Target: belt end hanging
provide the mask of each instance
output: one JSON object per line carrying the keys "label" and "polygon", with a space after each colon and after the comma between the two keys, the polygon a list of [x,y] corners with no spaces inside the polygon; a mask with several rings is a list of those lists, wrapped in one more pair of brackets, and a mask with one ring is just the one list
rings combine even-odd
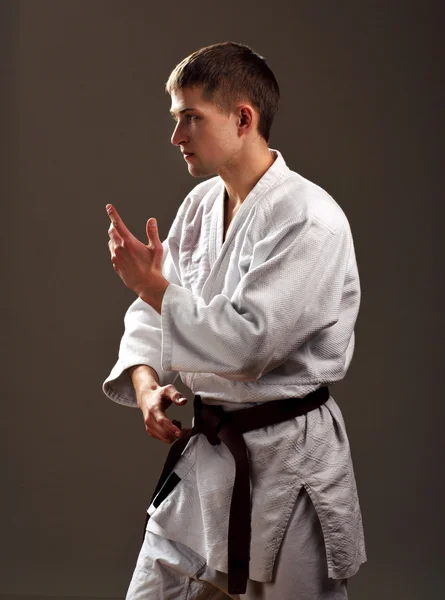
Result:
{"label": "belt end hanging", "polygon": [[228,571],[228,594],[242,594],[246,593],[247,583],[249,571],[249,563],[245,561],[239,560],[233,560],[229,562]]}

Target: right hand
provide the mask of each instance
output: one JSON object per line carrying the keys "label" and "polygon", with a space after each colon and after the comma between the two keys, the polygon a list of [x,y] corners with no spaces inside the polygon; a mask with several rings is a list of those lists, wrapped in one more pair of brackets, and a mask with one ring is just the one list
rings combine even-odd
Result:
{"label": "right hand", "polygon": [[172,421],[166,416],[165,412],[173,402],[174,403],[181,406],[186,404],[187,400],[175,387],[172,383],[168,385],[140,392],[137,399],[139,407],[143,414],[146,431],[150,436],[169,444],[189,433],[191,429],[182,429],[180,421]]}

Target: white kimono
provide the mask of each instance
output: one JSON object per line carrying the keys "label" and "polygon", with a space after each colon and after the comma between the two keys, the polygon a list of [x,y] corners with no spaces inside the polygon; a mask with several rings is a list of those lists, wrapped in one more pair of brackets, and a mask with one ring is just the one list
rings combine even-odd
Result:
{"label": "white kimono", "polygon": [[[354,350],[354,327],[360,303],[360,287],[352,236],[347,218],[337,203],[323,189],[289,169],[279,151],[271,150],[276,160],[245,199],[234,218],[223,243],[225,183],[217,176],[197,185],[181,204],[164,245],[163,274],[170,282],[162,301],[162,316],[139,298],[128,309],[117,362],[103,386],[106,396],[117,402],[136,407],[134,390],[126,369],[137,364],[147,364],[157,371],[162,386],[174,382],[178,374],[194,394],[199,394],[205,403],[222,405],[227,410],[236,410],[262,402],[289,397],[302,397],[321,386],[342,380],[349,366]],[[302,485],[306,488],[317,511],[324,537],[330,578],[352,577],[366,557],[361,516],[346,429],[340,410],[332,396],[323,407],[295,419],[244,434],[251,464],[252,528],[250,579],[269,582],[285,528]],[[229,510],[234,476],[234,460],[224,444],[211,446],[202,434],[192,437],[174,471],[182,480],[158,507],[150,506],[148,530],[191,547],[213,568],[227,573],[227,542]]]}

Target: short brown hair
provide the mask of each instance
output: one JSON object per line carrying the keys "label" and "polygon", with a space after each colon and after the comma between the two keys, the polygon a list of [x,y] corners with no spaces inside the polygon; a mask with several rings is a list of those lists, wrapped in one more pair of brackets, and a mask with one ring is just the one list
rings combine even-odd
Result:
{"label": "short brown hair", "polygon": [[214,101],[218,108],[224,112],[229,113],[236,102],[246,99],[259,111],[258,132],[268,143],[270,138],[270,131],[278,106],[280,94],[277,80],[263,57],[256,53],[248,46],[232,42],[223,42],[199,49],[180,62],[171,73],[166,84],[166,90],[170,95],[174,90],[203,85],[203,98],[208,101]]}

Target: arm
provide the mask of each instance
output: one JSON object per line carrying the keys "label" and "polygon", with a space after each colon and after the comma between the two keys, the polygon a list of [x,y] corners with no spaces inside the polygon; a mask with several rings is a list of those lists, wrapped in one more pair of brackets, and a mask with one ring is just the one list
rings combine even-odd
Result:
{"label": "arm", "polygon": [[336,323],[339,318],[342,299],[347,304],[346,309],[353,311],[358,308],[359,289],[357,280],[352,291],[345,299],[344,285],[352,248],[352,238],[347,220],[337,223],[334,231],[315,220],[304,219],[299,222],[288,222],[255,245],[250,269],[242,278],[230,298],[224,294],[217,294],[207,303],[186,289],[172,284],[165,292],[162,307],[162,368],[190,372],[209,372],[234,381],[253,381],[285,362],[292,353],[310,338]]}
{"label": "arm", "polygon": [[[167,371],[162,368],[161,357],[162,332],[160,314],[162,299],[160,294],[155,309],[138,297],[127,310],[124,321],[125,329],[120,345],[118,359],[103,385],[103,392],[112,400],[118,403],[137,408],[137,398],[128,369],[136,365],[148,365],[157,373],[159,386],[173,384],[179,373],[171,369]],[[129,258],[128,253],[142,257],[141,271],[145,271],[148,263],[158,268],[161,261],[161,278],[156,274],[154,280],[170,282],[181,287],[182,283],[177,259],[184,215],[189,209],[191,201],[195,196],[200,197],[203,184],[199,184],[191,195],[187,196],[177,213],[166,240],[161,244],[158,240],[157,227],[148,226],[152,219],[147,224],[148,246],[144,245],[130,233],[112,205],[107,205],[107,212],[111,221],[109,232],[110,239],[109,246],[113,266],[120,276],[126,269],[123,264]],[[127,285],[134,277],[124,274],[124,281]]]}
{"label": "arm", "polygon": [[[169,384],[173,384],[179,374],[173,370],[165,371],[161,366],[161,342],[162,338],[161,321],[159,313],[138,297],[127,310],[124,320],[125,329],[120,344],[117,361],[103,385],[103,392],[112,400],[121,404],[133,407],[138,407],[136,393],[128,370],[135,365],[148,365],[155,372],[161,387]],[[178,285],[182,285],[171,255],[168,237],[163,243],[163,252],[162,273],[170,281]]]}

